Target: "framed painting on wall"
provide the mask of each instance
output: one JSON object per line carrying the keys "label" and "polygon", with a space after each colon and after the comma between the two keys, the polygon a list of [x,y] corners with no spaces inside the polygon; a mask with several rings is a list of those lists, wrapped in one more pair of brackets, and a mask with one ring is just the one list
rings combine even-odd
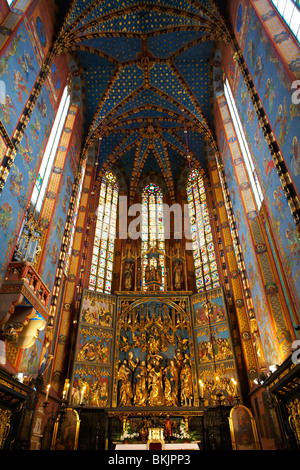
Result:
{"label": "framed painting on wall", "polygon": [[64,415],[59,414],[55,424],[51,446],[51,450],[77,450],[78,440],[80,425],[80,420],[77,411],[72,408],[67,408]]}
{"label": "framed painting on wall", "polygon": [[250,410],[246,407],[242,405],[239,405],[232,408],[230,414],[229,418],[229,423],[233,450],[259,450],[261,449],[258,437],[255,421]]}

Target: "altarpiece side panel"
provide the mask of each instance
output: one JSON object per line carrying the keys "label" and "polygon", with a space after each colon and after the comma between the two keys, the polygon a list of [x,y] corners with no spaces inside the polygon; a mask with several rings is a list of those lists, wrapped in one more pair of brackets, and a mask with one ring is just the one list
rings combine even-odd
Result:
{"label": "altarpiece side panel", "polygon": [[99,407],[106,407],[110,405],[111,388],[112,366],[113,343],[114,313],[116,302],[115,296],[98,293],[84,289],[82,298],[75,352],[75,358],[72,379],[72,405],[84,404],[88,406]]}
{"label": "altarpiece side panel", "polygon": [[197,372],[200,385],[200,395],[204,402],[205,406],[215,406],[220,398],[224,404],[231,404],[238,392],[237,383],[237,370],[227,308],[222,288],[217,288],[203,293],[199,293],[191,297],[191,302],[193,314],[193,319],[195,327]]}

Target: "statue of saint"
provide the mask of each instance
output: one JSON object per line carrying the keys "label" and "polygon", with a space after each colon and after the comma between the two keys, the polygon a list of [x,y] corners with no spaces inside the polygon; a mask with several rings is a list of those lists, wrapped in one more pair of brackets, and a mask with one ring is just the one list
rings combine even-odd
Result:
{"label": "statue of saint", "polygon": [[164,393],[163,388],[163,370],[160,365],[158,360],[154,360],[154,364],[152,367],[149,363],[148,368],[149,368],[148,375],[148,387],[150,391],[149,398],[149,406],[161,406],[165,405]]}
{"label": "statue of saint", "polygon": [[156,355],[154,354],[159,354],[161,347],[161,345],[159,331],[154,327],[150,333],[149,336],[149,342],[148,351],[151,356]]}
{"label": "statue of saint", "polygon": [[174,277],[174,286],[176,290],[181,290],[182,284],[182,277],[181,268],[181,264],[177,262],[175,265],[174,270],[173,279]]}
{"label": "statue of saint", "polygon": [[165,376],[165,393],[166,405],[174,406],[178,406],[178,371],[174,360],[172,359],[171,359],[169,364],[167,368],[166,368],[164,372]]}
{"label": "statue of saint", "polygon": [[126,267],[124,273],[124,284],[125,290],[129,291],[131,289],[132,285],[132,280],[133,272],[131,264],[133,264],[128,262],[127,264],[126,262]]}
{"label": "statue of saint", "polygon": [[134,374],[135,391],[134,402],[135,406],[146,406],[147,402],[147,394],[148,396],[147,387],[147,370],[145,361],[142,361],[141,364],[137,365]]}
{"label": "statue of saint", "polygon": [[159,262],[156,270],[156,278],[157,282],[162,283],[162,266],[160,264]]}
{"label": "statue of saint", "polygon": [[192,379],[191,368],[187,359],[185,359],[183,363],[183,366],[180,373],[181,393],[181,405],[184,406],[192,406],[192,396],[193,392],[192,387]]}
{"label": "statue of saint", "polygon": [[127,365],[125,360],[121,365],[118,372],[117,378],[120,383],[121,383],[120,387],[119,400],[119,406],[131,406],[131,401],[133,397],[132,386],[131,379],[132,381],[132,374],[131,370],[130,370]]}

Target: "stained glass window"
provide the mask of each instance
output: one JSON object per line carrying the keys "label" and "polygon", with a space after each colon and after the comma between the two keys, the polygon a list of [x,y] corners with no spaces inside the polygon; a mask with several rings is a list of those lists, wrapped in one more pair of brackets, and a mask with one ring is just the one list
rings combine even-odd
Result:
{"label": "stained glass window", "polygon": [[[164,291],[165,277],[165,259],[164,254],[165,250],[164,231],[163,208],[163,195],[161,189],[156,184],[150,183],[144,189],[142,195],[142,214],[141,218],[142,222],[141,239],[142,267],[142,289],[147,291],[147,287],[145,284],[145,277],[146,267],[157,269],[159,267],[161,267],[162,277],[162,284],[160,289]],[[150,255],[152,251],[153,256]]]}
{"label": "stained glass window", "polygon": [[205,279],[205,284],[207,291],[220,285],[212,232],[210,221],[209,209],[207,204],[206,193],[203,177],[198,170],[193,170],[189,176],[187,184],[187,198],[191,227],[192,243],[196,280],[197,291],[201,293],[204,289],[203,278]]}
{"label": "stained glass window", "polygon": [[119,189],[116,178],[112,172],[107,172],[103,178],[101,184],[99,202],[96,215],[97,215],[91,267],[89,282],[89,289],[107,293],[111,292],[113,272],[114,248],[114,244],[116,233],[118,194]]}

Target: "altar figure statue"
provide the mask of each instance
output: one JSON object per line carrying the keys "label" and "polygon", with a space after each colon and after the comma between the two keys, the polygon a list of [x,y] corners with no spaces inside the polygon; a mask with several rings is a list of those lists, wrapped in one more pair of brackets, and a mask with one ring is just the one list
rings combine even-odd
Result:
{"label": "altar figure statue", "polygon": [[126,267],[124,273],[124,286],[126,291],[128,291],[131,289],[132,285],[132,279],[133,275],[132,264],[128,262],[127,264],[126,262]]}
{"label": "altar figure statue", "polygon": [[137,406],[146,406],[147,404],[147,398],[148,394],[147,389],[147,373],[146,362],[142,360],[141,364],[137,365],[134,374],[135,393],[134,398],[134,405]]}
{"label": "altar figure statue", "polygon": [[156,270],[156,281],[160,283],[162,283],[162,266],[160,264],[159,262]]}
{"label": "altar figure statue", "polygon": [[131,370],[127,367],[126,361],[124,361],[120,367],[118,373],[117,378],[119,382],[120,380],[121,385],[120,387],[119,402],[119,406],[130,406],[132,405],[131,401],[133,397],[132,386],[132,374]]}
{"label": "altar figure statue", "polygon": [[165,403],[163,387],[163,371],[160,366],[159,361],[154,361],[154,365],[152,367],[149,363],[148,369],[149,367],[148,376],[148,387],[150,391],[149,398],[149,406],[163,406]]}
{"label": "altar figure statue", "polygon": [[174,270],[174,276],[173,274],[174,280],[174,286],[176,290],[181,290],[182,284],[182,277],[181,268],[181,264],[177,262],[175,265]]}
{"label": "altar figure statue", "polygon": [[178,372],[177,368],[173,359],[172,360],[171,358],[170,363],[164,372],[165,376],[165,395],[166,405],[174,406],[178,406]]}
{"label": "altar figure statue", "polygon": [[180,373],[181,393],[181,405],[184,406],[192,406],[192,379],[191,368],[187,360],[185,359],[183,363],[183,366]]}
{"label": "altar figure statue", "polygon": [[159,332],[156,327],[154,327],[151,332],[149,336],[149,340],[148,351],[150,355],[152,355],[159,354],[160,348],[160,337]]}

